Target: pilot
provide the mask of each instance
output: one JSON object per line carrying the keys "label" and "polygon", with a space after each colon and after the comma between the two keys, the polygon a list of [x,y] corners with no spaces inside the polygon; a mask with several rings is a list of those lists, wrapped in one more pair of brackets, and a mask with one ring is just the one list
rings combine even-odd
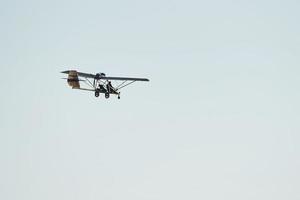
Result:
{"label": "pilot", "polygon": [[104,84],[99,83],[99,88],[101,92],[102,90],[105,94],[106,90],[103,85]]}
{"label": "pilot", "polygon": [[109,93],[112,89],[113,91],[113,85],[112,87],[111,81],[108,81],[107,86],[107,90]]}

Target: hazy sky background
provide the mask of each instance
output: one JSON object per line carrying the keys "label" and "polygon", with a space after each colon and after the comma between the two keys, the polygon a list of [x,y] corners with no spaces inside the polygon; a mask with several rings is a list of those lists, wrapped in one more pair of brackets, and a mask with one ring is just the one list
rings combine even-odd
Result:
{"label": "hazy sky background", "polygon": [[[0,1],[0,71],[1,75],[0,150],[0,200],[93,200],[97,199],[160,200],[204,199],[209,200],[267,200],[300,200],[300,115],[300,79],[300,36],[300,4],[298,0],[239,0],[185,1],[167,0],[137,1],[132,0],[98,1],[12,1]],[[71,90],[59,72],[69,68],[91,73],[102,72],[112,76],[133,76],[150,78],[150,83],[137,83],[123,90],[120,101],[115,97],[109,99],[95,98],[93,93]]]}

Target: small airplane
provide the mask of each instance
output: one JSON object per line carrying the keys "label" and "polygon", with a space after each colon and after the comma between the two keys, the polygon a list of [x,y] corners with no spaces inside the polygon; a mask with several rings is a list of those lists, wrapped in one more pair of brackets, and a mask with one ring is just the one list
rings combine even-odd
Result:
{"label": "small airplane", "polygon": [[[111,94],[119,96],[118,97],[119,100],[120,98],[120,90],[125,87],[137,81],[149,81],[149,79],[145,78],[120,77],[108,77],[103,73],[92,74],[86,73],[78,72],[75,70],[66,70],[68,71],[63,71],[60,73],[68,74],[68,78],[64,78],[62,79],[66,79],[68,84],[72,89],[76,89],[90,91],[94,92],[95,96],[95,97],[99,97],[101,93],[105,94],[105,98],[109,98]],[[112,86],[111,80],[112,81],[119,81],[119,83],[116,87]],[[85,83],[88,88],[83,88],[81,87],[80,82],[81,82]],[[83,79],[79,79],[80,76]]]}

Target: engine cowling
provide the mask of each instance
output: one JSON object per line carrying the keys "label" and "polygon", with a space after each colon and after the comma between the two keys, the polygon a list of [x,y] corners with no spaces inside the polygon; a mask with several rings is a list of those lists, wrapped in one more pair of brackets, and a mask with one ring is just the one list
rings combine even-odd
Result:
{"label": "engine cowling", "polygon": [[103,73],[97,73],[95,77],[95,79],[98,79],[96,80],[101,79],[101,77],[103,77],[107,76]]}

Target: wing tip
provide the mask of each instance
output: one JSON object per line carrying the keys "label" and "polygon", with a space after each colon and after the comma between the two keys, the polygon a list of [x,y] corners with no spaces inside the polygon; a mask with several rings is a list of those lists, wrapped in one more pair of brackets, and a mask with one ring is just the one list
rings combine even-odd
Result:
{"label": "wing tip", "polygon": [[68,74],[69,72],[69,70],[65,70],[67,71],[61,71],[61,73]]}
{"label": "wing tip", "polygon": [[75,70],[64,70],[66,71],[61,71],[61,73],[68,74],[71,72],[78,72]]}

